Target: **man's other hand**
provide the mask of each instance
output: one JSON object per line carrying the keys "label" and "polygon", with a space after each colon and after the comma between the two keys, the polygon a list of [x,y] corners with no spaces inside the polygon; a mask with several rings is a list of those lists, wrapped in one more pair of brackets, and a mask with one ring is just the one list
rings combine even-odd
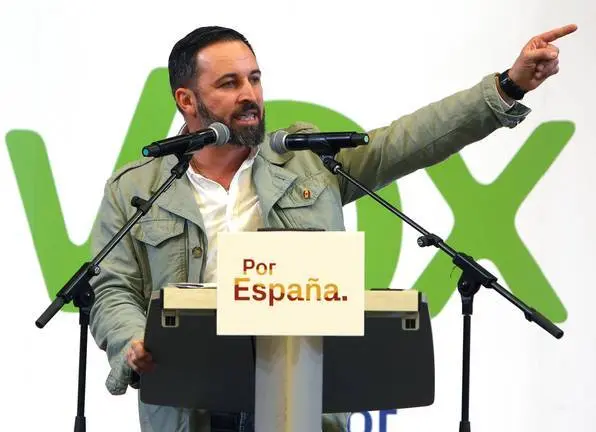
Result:
{"label": "man's other hand", "polygon": [[133,340],[131,345],[126,355],[126,359],[128,364],[134,371],[138,373],[151,372],[155,368],[155,364],[150,353],[145,350],[143,340]]}

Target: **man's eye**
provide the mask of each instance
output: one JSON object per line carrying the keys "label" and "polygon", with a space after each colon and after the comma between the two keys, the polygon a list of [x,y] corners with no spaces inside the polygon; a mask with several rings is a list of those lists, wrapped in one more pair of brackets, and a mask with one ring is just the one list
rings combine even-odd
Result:
{"label": "man's eye", "polygon": [[251,80],[253,83],[257,83],[261,82],[261,77],[259,76],[253,76],[251,79]]}
{"label": "man's eye", "polygon": [[234,85],[234,81],[230,81],[222,83],[220,87],[228,88],[232,88]]}

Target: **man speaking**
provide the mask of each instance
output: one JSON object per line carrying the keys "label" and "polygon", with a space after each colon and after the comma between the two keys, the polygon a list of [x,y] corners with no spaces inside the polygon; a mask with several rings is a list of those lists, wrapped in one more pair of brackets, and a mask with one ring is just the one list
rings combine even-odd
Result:
{"label": "man speaking", "polygon": [[[111,369],[106,384],[112,394],[123,394],[129,386],[138,388],[138,374],[150,373],[155,365],[142,343],[150,294],[170,282],[216,282],[217,233],[227,231],[255,231],[261,227],[317,228],[329,231],[344,230],[342,207],[360,197],[361,191],[328,171],[312,151],[299,151],[299,142],[277,137],[274,143],[265,133],[265,114],[261,72],[253,48],[243,35],[230,28],[204,27],[194,30],[175,44],[169,58],[169,72],[172,94],[186,124],[183,133],[197,133],[198,138],[213,124],[225,125],[226,138],[221,142],[211,136],[213,144],[187,149],[193,154],[186,175],[177,180],[103,262],[101,274],[92,281],[96,299],[91,312],[90,329],[99,347],[107,352]],[[469,144],[480,140],[501,127],[514,128],[531,112],[519,100],[559,71],[558,48],[552,43],[576,30],[576,25],[569,25],[536,36],[525,45],[511,66],[498,73],[488,74],[475,85],[394,121],[390,125],[367,132],[370,138],[367,145],[343,148],[336,157],[349,174],[374,191],[416,170],[440,162]],[[122,168],[107,181],[103,200],[92,236],[94,253],[100,250],[136,211],[130,204],[133,195],[147,200],[168,177],[178,159],[160,148],[152,159],[145,159]],[[253,413],[216,412],[149,405],[139,402],[140,421],[142,432],[222,432],[254,430]],[[325,432],[347,431],[347,414],[324,414],[321,428]],[[302,203],[282,199],[298,189],[306,181],[320,193]],[[283,133],[317,133],[315,126],[295,123]]]}

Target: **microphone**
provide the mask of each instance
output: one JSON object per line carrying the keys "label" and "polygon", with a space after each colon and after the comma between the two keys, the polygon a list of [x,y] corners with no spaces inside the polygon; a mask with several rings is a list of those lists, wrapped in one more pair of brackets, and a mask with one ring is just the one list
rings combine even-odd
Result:
{"label": "microphone", "polygon": [[337,150],[341,148],[355,147],[369,143],[369,135],[355,132],[339,132],[317,133],[308,134],[302,133],[290,134],[283,130],[279,130],[272,135],[270,142],[271,149],[279,154],[283,154],[289,151],[302,150],[311,150],[315,152],[333,149]]}
{"label": "microphone", "polygon": [[230,136],[230,132],[227,126],[218,122],[214,122],[208,128],[195,132],[183,135],[179,135],[154,142],[147,146],[143,147],[142,152],[143,156],[148,157],[162,157],[172,154],[181,155],[186,155],[191,154],[201,149],[205,146],[211,144],[218,146],[225,144],[229,141]]}

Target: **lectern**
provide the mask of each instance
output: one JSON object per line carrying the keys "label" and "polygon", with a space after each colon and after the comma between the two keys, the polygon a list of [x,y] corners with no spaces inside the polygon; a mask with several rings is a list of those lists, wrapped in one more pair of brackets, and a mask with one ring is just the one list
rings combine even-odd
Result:
{"label": "lectern", "polygon": [[217,335],[216,288],[190,284],[168,285],[153,293],[148,312],[145,342],[158,366],[155,371],[141,376],[140,397],[144,403],[234,412],[243,411],[255,412],[255,429],[260,432],[300,432],[321,430],[321,413],[346,412],[428,406],[434,401],[434,360],[431,324],[427,302],[422,294],[414,290],[370,290],[365,292],[365,336],[239,336]]}

